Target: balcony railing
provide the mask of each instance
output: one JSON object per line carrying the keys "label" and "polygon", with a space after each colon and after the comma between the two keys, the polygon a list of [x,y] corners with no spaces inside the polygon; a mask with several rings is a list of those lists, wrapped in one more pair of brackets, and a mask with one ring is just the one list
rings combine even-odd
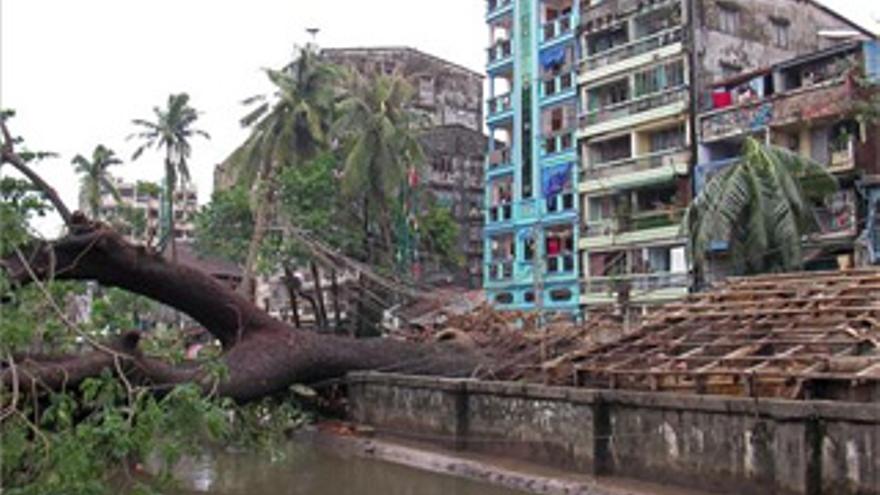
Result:
{"label": "balcony railing", "polygon": [[488,113],[490,117],[494,117],[509,111],[512,109],[512,98],[510,93],[507,93],[488,100]]}
{"label": "balcony railing", "polygon": [[829,171],[836,172],[841,172],[853,169],[855,165],[855,154],[854,150],[855,146],[853,141],[850,141],[844,145],[843,149],[831,150],[830,162],[828,166]]}
{"label": "balcony railing", "polygon": [[636,157],[604,162],[589,164],[584,167],[584,180],[607,177],[613,175],[636,172],[667,166],[672,166],[680,164],[688,164],[690,157],[690,151],[683,149],[676,149],[656,152]]}
{"label": "balcony railing", "polygon": [[581,236],[585,238],[593,238],[610,236],[616,233],[616,227],[615,229],[616,222],[612,219],[601,219],[603,220],[589,221],[584,223]]}
{"label": "balcony railing", "polygon": [[546,202],[548,214],[557,214],[574,211],[577,197],[575,193],[571,192],[567,192],[547,198]]}
{"label": "balcony railing", "polygon": [[551,97],[556,95],[573,89],[575,85],[574,83],[575,79],[574,75],[569,72],[565,73],[550,79],[545,79],[542,84],[542,95],[544,98]]}
{"label": "balcony railing", "polygon": [[773,117],[773,104],[768,100],[757,100],[738,106],[732,107],[712,113],[702,119],[700,125],[701,135],[704,140],[709,140],[738,134],[742,134],[764,128],[770,124]]}
{"label": "balcony railing", "polygon": [[633,274],[616,276],[588,277],[582,288],[583,292],[589,294],[613,294],[624,287],[628,287],[631,293],[648,293],[661,290],[678,288],[685,289],[689,287],[689,278],[687,273],[679,273],[657,272],[659,273]]}
{"label": "balcony railing", "polygon": [[616,104],[589,111],[581,116],[581,126],[584,127],[645,112],[671,104],[685,101],[687,97],[687,89],[684,85],[655,93],[650,94]]}
{"label": "balcony railing", "polygon": [[585,222],[581,237],[588,238],[605,237],[674,226],[681,223],[685,210],[679,207],[670,206],[664,209],[659,209],[629,214],[630,215]]}
{"label": "balcony railing", "polygon": [[513,0],[489,0],[488,2],[487,15],[490,16],[512,5]]}
{"label": "balcony railing", "polygon": [[742,134],[770,126],[799,125],[806,116],[813,120],[845,114],[852,110],[853,96],[851,85],[845,83],[844,79],[837,78],[813,85],[782,92],[769,97],[759,98],[741,102],[735,105],[706,112],[701,116],[699,127],[702,140],[708,140]]}
{"label": "balcony railing", "polygon": [[573,19],[571,15],[566,15],[558,18],[543,25],[541,41],[542,43],[546,43],[570,33],[573,31]]}
{"label": "balcony railing", "polygon": [[512,57],[512,44],[510,40],[502,40],[495,43],[495,45],[488,48],[488,63],[491,65],[501,62]]}
{"label": "balcony railing", "polygon": [[489,169],[505,166],[512,164],[511,156],[511,152],[510,148],[502,148],[493,150],[489,155],[488,165],[489,163]]}
{"label": "balcony railing", "polygon": [[683,218],[684,212],[683,208],[671,206],[665,209],[642,212],[634,214],[620,225],[620,233],[625,233],[660,228],[675,226],[680,224]]}
{"label": "balcony railing", "polygon": [[570,131],[566,131],[559,134],[544,137],[543,142],[543,151],[545,155],[550,155],[570,151],[574,149],[574,134]]}
{"label": "balcony railing", "polygon": [[546,259],[546,271],[548,275],[557,275],[574,273],[575,269],[575,254],[563,254],[561,255],[548,256]]}
{"label": "balcony railing", "polygon": [[513,203],[502,203],[504,204],[493,205],[488,208],[487,221],[489,223],[499,223],[511,221],[513,217]]}
{"label": "balcony railing", "polygon": [[591,71],[603,67],[677,43],[683,41],[683,29],[680,27],[671,28],[631,42],[611,48],[605,51],[594,54],[583,59],[582,63],[587,71]]}
{"label": "balcony railing", "polygon": [[487,273],[490,280],[497,281],[509,280],[513,278],[514,268],[514,260],[504,260],[502,261],[493,261],[488,263],[487,268]]}

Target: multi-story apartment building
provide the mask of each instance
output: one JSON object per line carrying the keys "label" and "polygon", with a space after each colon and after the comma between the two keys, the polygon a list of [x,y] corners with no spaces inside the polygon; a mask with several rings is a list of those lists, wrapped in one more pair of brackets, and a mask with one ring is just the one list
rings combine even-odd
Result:
{"label": "multi-story apartment building", "polygon": [[[487,20],[491,34],[488,69],[490,85],[487,118],[491,139],[487,168],[486,287],[489,299],[501,308],[532,309],[538,301],[544,308],[577,310],[618,303],[641,307],[681,297],[688,292],[690,276],[684,240],[679,225],[684,211],[693,196],[692,172],[697,162],[697,115],[704,101],[711,101],[711,87],[719,81],[838,44],[841,36],[867,36],[860,28],[814,1],[793,0],[490,0]],[[544,288],[537,300],[535,289]]]}
{"label": "multi-story apartment building", "polygon": [[579,228],[576,185],[579,178],[575,137],[577,129],[577,108],[576,73],[577,61],[576,34],[580,9],[580,0],[490,0],[487,20],[490,28],[490,46],[488,53],[489,94],[487,120],[490,138],[486,185],[486,216],[484,255],[486,266],[484,277],[488,300],[503,308],[529,309],[539,307],[549,310],[576,313],[579,305],[579,261],[576,250]]}
{"label": "multi-story apartment building", "polygon": [[460,125],[447,125],[430,128],[419,136],[427,160],[420,181],[439,205],[449,208],[459,227],[458,252],[463,255],[463,266],[454,271],[427,258],[422,264],[422,271],[427,282],[441,284],[452,283],[457,286],[475,289],[481,287],[483,270],[482,261],[483,253],[482,236],[483,224],[482,207],[484,166],[487,140],[484,134]]}
{"label": "multi-story apartment building", "polygon": [[[713,97],[699,117],[699,163],[695,171],[694,185],[697,192],[701,191],[710,179],[741,159],[742,141],[748,136],[788,149],[826,166],[838,179],[840,190],[813,209],[818,231],[804,240],[807,268],[844,269],[876,261],[877,231],[872,213],[876,211],[876,184],[880,174],[880,140],[876,124],[860,116],[871,97],[870,85],[880,83],[880,45],[875,40],[842,44],[718,82],[711,88]],[[701,275],[705,282],[722,277],[730,272],[724,242],[713,247],[709,272]]]}
{"label": "multi-story apartment building", "polygon": [[411,109],[420,112],[425,116],[431,126],[460,125],[478,132],[482,132],[483,114],[483,75],[454,63],[410,47],[356,47],[354,48],[325,48],[321,50],[321,55],[335,64],[350,68],[362,74],[398,73],[408,78],[412,83],[417,93]]}
{"label": "multi-story apartment building", "polygon": [[[155,183],[143,181],[130,182],[114,177],[113,181],[116,189],[119,194],[118,198],[106,190],[102,191],[100,210],[101,218],[112,223],[132,241],[140,243],[151,239],[158,241],[161,236],[162,214],[162,188]],[[175,238],[179,241],[191,241],[194,237],[194,216],[198,211],[198,196],[195,184],[190,184],[175,190],[174,215],[174,224]],[[81,208],[86,209],[84,198],[80,198]]]}

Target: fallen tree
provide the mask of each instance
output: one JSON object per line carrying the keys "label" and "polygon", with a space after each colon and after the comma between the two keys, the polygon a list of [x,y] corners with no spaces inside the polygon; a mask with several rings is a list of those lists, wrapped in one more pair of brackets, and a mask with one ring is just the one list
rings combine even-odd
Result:
{"label": "fallen tree", "polygon": [[80,213],[70,213],[54,190],[33,171],[12,149],[12,140],[3,121],[3,162],[12,164],[45,193],[67,225],[68,235],[54,241],[37,241],[6,256],[0,263],[11,281],[20,286],[54,280],[96,281],[104,286],[120,288],[165,304],[186,314],[199,323],[221,343],[226,372],[221,381],[199,364],[179,366],[148,356],[139,350],[140,334],[131,332],[111,343],[92,342],[93,350],[82,354],[63,356],[11,356],[4,359],[0,375],[3,386],[17,390],[57,390],[74,387],[86,379],[111,369],[122,380],[160,388],[194,382],[211,391],[239,402],[251,401],[283,390],[293,384],[309,384],[339,377],[354,370],[381,370],[449,376],[468,375],[484,361],[479,354],[441,344],[422,344],[383,339],[356,340],[337,336],[299,331],[271,317],[244,297],[211,276],[192,267],[174,263],[146,247],[133,245],[107,225],[92,221]]}

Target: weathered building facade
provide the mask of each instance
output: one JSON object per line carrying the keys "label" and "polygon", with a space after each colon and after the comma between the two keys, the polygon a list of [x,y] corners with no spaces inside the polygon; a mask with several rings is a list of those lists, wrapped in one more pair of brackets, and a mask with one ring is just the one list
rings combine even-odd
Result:
{"label": "weathered building facade", "polygon": [[[873,41],[842,44],[785,61],[763,70],[755,71],[718,83],[711,88],[714,99],[713,107],[699,115],[699,161],[695,173],[694,189],[699,192],[711,178],[740,160],[743,138],[752,136],[774,145],[788,149],[825,166],[837,179],[840,187],[838,192],[813,208],[818,231],[804,241],[807,266],[812,268],[843,269],[874,262],[874,243],[867,240],[875,237],[876,230],[868,219],[872,210],[869,203],[880,168],[877,152],[879,142],[877,125],[860,116],[860,107],[866,104],[871,95],[867,85],[880,82],[880,45]],[[703,275],[709,281],[726,275],[731,271],[726,262],[726,246],[722,243],[714,247],[710,272]]]}
{"label": "weathered building facade", "polygon": [[[690,289],[690,272],[680,220],[694,193],[692,177],[697,160],[697,116],[712,100],[712,88],[720,81],[841,43],[840,36],[864,38],[867,34],[842,17],[812,1],[728,0],[490,0],[488,18],[492,39],[488,72],[492,80],[487,123],[496,139],[510,144],[509,150],[490,147],[487,187],[488,199],[486,249],[488,297],[500,308],[534,309],[535,289],[573,272],[581,284],[548,294],[538,301],[546,308],[568,293],[577,296],[574,302],[561,298],[561,308],[586,309],[620,302],[640,308],[682,297]],[[555,274],[553,257],[574,250],[577,258],[562,265],[571,272]],[[568,228],[551,207],[559,203],[577,218]],[[575,184],[577,199],[570,200],[571,184]],[[529,89],[531,79],[541,82],[540,87]],[[531,232],[542,233],[536,244]],[[561,30],[568,34],[547,39]],[[496,97],[499,86],[508,91]]]}
{"label": "weathered building facade", "polygon": [[[438,205],[449,208],[459,227],[458,251],[463,257],[463,267],[449,274],[451,278],[444,280],[460,286],[478,288],[482,286],[482,237],[483,221],[482,208],[484,167],[487,138],[481,133],[460,125],[446,125],[432,128],[421,134],[420,139],[426,158],[421,181]],[[438,267],[426,266],[427,270],[441,276],[446,270]]]}
{"label": "weathered building facade", "polygon": [[360,47],[358,48],[327,48],[321,50],[321,54],[333,63],[353,69],[363,74],[389,74],[397,72],[410,80],[417,92],[412,108],[425,115],[432,126],[460,125],[478,132],[482,132],[483,84],[483,76],[462,66],[409,47]]}

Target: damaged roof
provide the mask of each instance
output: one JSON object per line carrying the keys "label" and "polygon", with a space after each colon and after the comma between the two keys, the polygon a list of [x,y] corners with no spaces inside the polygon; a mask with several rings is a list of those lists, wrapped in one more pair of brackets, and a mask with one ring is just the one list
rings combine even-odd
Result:
{"label": "damaged roof", "polygon": [[578,386],[796,399],[826,399],[868,401],[880,400],[880,271],[874,269],[840,272],[804,273],[731,279],[711,291],[693,295],[683,302],[664,306],[634,333],[615,342],[578,353],[554,372]]}

